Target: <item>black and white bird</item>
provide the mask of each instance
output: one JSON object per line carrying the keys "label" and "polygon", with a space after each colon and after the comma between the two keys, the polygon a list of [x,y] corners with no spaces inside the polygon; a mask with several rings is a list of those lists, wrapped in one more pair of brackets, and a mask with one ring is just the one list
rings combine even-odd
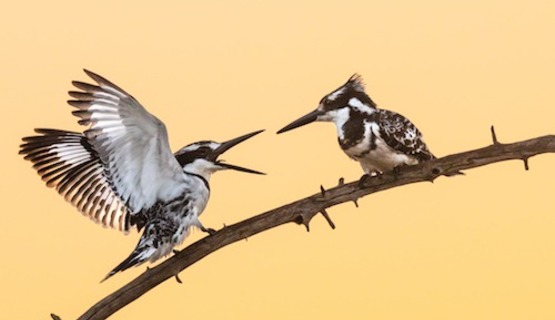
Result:
{"label": "black and white bird", "polygon": [[400,114],[387,110],[378,108],[376,104],[365,92],[365,88],[361,77],[355,73],[344,85],[322,98],[317,109],[294,121],[277,132],[282,133],[315,121],[335,122],[339,144],[343,151],[352,159],[360,163],[366,175],[365,176],[384,173],[406,165],[412,165],[435,158],[426,145],[420,132],[412,122]]}
{"label": "black and white bird", "polygon": [[74,99],[67,102],[77,108],[73,113],[80,118],[79,123],[89,127],[82,133],[51,129],[35,129],[39,135],[23,138],[20,153],[33,163],[36,170],[49,187],[53,187],[82,213],[98,223],[127,233],[133,227],[144,231],[134,251],[121,263],[108,274],[104,280],[116,273],[141,264],[146,261],[154,261],[172,252],[173,248],[183,242],[193,225],[210,234],[215,230],[202,226],[199,217],[206,207],[210,194],[209,179],[214,172],[229,169],[258,174],[263,173],[219,161],[218,157],[234,146],[264,131],[259,130],[222,143],[211,141],[201,141],[185,146],[173,155],[170,149],[165,125],[142,106],[137,100],[120,88],[99,75],[84,70],[98,84],[94,85],[75,81],[73,85],[82,91],[68,92]]}

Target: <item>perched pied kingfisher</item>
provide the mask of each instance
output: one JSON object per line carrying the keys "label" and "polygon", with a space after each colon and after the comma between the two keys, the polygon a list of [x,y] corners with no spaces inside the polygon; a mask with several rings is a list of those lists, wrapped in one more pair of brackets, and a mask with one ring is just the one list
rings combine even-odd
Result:
{"label": "perched pied kingfisher", "polygon": [[53,187],[82,213],[98,223],[127,233],[132,226],[144,231],[134,251],[106,276],[105,280],[114,274],[147,261],[154,261],[170,253],[174,247],[182,243],[193,225],[208,233],[214,233],[213,229],[205,228],[198,219],[207,204],[210,193],[209,181],[213,172],[229,169],[258,174],[263,173],[222,162],[217,157],[234,146],[263,131],[256,131],[222,143],[211,141],[200,141],[184,147],[175,153],[171,154],[165,125],[142,106],[137,100],[120,88],[99,75],[84,70],[98,85],[74,81],[73,85],[82,91],[69,91],[74,100],[68,100],[69,105],[79,108],[72,113],[80,118],[79,123],[90,127],[82,133],[50,129],[35,129],[39,135],[23,138],[20,153],[33,163],[36,170],[49,187]]}
{"label": "perched pied kingfisher", "polygon": [[365,173],[364,179],[370,175],[384,173],[405,165],[411,165],[436,158],[429,150],[423,140],[422,135],[415,125],[402,115],[389,110],[379,109],[372,99],[365,92],[365,88],[360,76],[355,74],[343,85],[331,93],[322,98],[317,109],[294,121],[277,132],[279,134],[315,121],[335,122],[337,130],[339,144],[343,151],[352,159],[360,163]]}

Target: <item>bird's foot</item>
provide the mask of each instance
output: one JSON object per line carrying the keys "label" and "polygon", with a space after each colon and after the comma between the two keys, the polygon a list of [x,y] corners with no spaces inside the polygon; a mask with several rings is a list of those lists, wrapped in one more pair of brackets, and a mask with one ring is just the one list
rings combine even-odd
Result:
{"label": "bird's foot", "polygon": [[358,182],[358,187],[361,189],[365,187],[365,182],[366,184],[367,180],[372,176],[368,174],[364,174],[363,177],[362,175]]}
{"label": "bird's foot", "polygon": [[391,171],[395,179],[396,178],[400,175],[400,174],[402,171],[404,167],[406,167],[407,166],[402,164],[397,166],[396,166],[391,170],[393,171]]}
{"label": "bird's foot", "polygon": [[211,228],[206,228],[202,226],[200,229],[201,231],[209,234],[210,236],[215,234],[217,231],[215,229]]}

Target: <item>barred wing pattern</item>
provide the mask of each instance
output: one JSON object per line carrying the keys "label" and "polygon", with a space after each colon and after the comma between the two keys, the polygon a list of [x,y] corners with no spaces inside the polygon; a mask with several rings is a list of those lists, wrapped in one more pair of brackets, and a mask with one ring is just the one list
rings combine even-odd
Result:
{"label": "barred wing pattern", "polygon": [[380,135],[385,142],[392,148],[405,154],[416,157],[420,161],[427,161],[435,158],[424,142],[422,134],[412,122],[403,116],[393,111],[383,109],[379,109],[378,112],[377,122],[380,129]]}
{"label": "barred wing pattern", "polygon": [[86,74],[94,80],[98,85],[92,85],[74,80],[73,85],[82,91],[69,91],[69,95],[76,99],[67,102],[78,109],[72,112],[75,116],[80,117],[79,123],[90,127],[84,133],[90,143],[98,153],[114,190],[123,202],[127,204],[133,215],[144,209],[149,208],[159,201],[168,201],[182,194],[186,186],[182,169],[170,150],[166,129],[164,124],[146,110],[136,99],[114,84],[102,77],[89,71],[85,70]]}
{"label": "barred wing pattern", "polygon": [[65,199],[76,207],[82,213],[94,221],[106,227],[110,227],[124,232],[128,231],[128,209],[121,200],[113,191],[110,185],[108,177],[104,175],[104,168],[98,154],[82,134],[68,131],[49,129],[34,129],[38,136],[25,137],[19,153],[25,155],[25,159],[33,162],[33,167],[49,187],[54,187]]}

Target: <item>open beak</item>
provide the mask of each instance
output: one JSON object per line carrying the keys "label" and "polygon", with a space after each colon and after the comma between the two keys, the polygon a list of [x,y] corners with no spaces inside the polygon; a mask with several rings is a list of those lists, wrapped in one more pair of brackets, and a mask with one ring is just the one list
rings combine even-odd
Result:
{"label": "open beak", "polygon": [[305,115],[289,124],[277,132],[277,134],[280,134],[285,132],[296,128],[313,122],[316,121],[318,116],[322,114],[322,112],[317,109]]}
{"label": "open beak", "polygon": [[[238,137],[222,143],[218,148],[214,150],[214,159],[216,159],[222,154],[233,147],[246,140],[264,131],[265,130],[260,130]],[[215,161],[216,164],[221,167],[226,169],[230,169],[238,171],[256,174],[266,174],[261,172],[242,167],[229,164],[219,161]]]}

